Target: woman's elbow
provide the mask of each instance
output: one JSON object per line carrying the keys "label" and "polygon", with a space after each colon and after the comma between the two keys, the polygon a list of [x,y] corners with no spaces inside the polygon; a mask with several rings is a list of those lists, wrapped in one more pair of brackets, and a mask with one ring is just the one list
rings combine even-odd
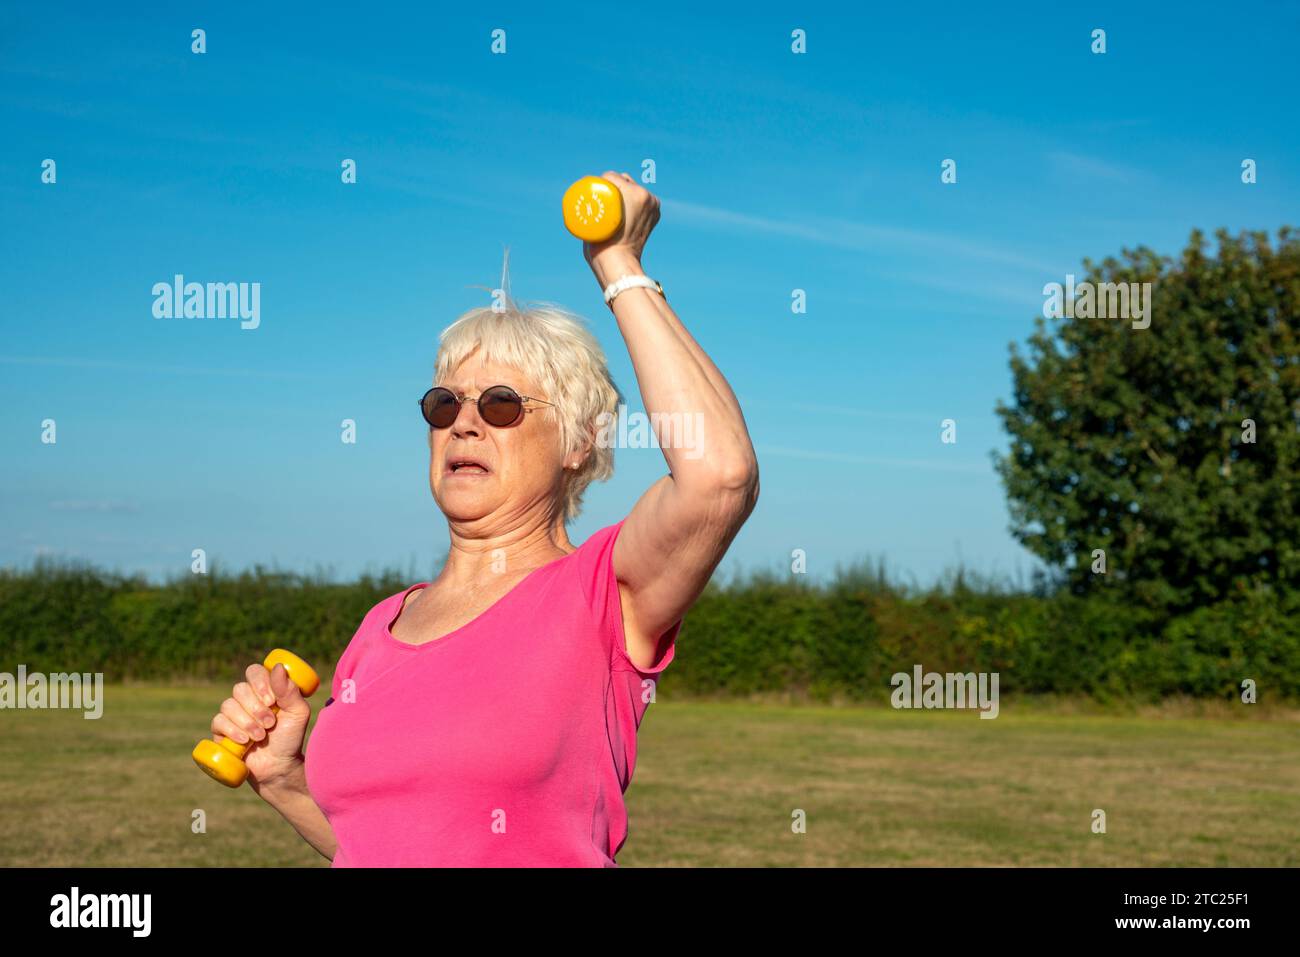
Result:
{"label": "woman's elbow", "polygon": [[731,463],[724,463],[718,466],[714,479],[715,485],[714,494],[730,505],[742,522],[755,508],[759,494],[759,471],[756,458],[750,456]]}

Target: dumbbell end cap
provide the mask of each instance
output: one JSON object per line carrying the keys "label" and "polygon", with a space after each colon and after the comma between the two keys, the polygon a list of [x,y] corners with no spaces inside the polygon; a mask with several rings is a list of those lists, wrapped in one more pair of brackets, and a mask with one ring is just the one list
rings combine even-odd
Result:
{"label": "dumbbell end cap", "polygon": [[300,690],[304,697],[311,697],[316,691],[320,684],[320,679],[317,673],[302,658],[280,647],[271,651],[264,660],[264,666],[269,670],[273,670],[276,664],[283,664],[287,671],[290,679]]}
{"label": "dumbbell end cap", "polygon": [[587,176],[575,181],[565,193],[562,202],[563,219],[566,227],[572,235],[587,242],[598,243],[612,238],[622,226],[623,214],[622,194],[615,185],[603,177]]}
{"label": "dumbbell end cap", "polygon": [[197,744],[192,753],[193,760],[199,768],[215,780],[231,788],[239,788],[247,778],[247,767],[240,759],[213,740],[205,739]]}

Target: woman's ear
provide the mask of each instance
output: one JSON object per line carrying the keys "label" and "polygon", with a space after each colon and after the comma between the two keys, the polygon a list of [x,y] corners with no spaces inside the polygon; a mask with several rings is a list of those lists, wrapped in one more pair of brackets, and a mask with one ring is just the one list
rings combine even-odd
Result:
{"label": "woman's ear", "polygon": [[587,439],[583,445],[574,455],[570,460],[575,463],[572,468],[579,469],[583,466],[590,456],[593,450],[597,437],[594,428],[590,425],[587,426]]}
{"label": "woman's ear", "polygon": [[590,453],[590,447],[588,446],[568,457],[565,464],[565,469],[575,470],[579,470],[589,457]]}

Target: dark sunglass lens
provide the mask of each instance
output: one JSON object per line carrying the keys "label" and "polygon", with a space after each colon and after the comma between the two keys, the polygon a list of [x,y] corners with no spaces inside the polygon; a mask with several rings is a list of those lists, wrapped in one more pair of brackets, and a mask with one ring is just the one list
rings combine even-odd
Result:
{"label": "dark sunglass lens", "polygon": [[498,427],[504,427],[513,424],[520,416],[522,409],[522,401],[519,395],[512,390],[505,387],[493,387],[485,392],[480,401],[480,413],[488,424]]}
{"label": "dark sunglass lens", "polygon": [[423,407],[424,415],[429,424],[436,428],[447,428],[456,420],[459,405],[454,396],[449,390],[438,388],[428,393],[424,399]]}

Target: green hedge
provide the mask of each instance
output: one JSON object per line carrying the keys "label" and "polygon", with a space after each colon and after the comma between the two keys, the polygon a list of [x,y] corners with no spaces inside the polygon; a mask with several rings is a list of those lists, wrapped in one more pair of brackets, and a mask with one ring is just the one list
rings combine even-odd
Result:
{"label": "green hedge", "polygon": [[27,572],[0,568],[0,671],[12,672],[20,662],[31,672],[103,672],[107,680],[182,677],[223,680],[238,674],[272,647],[285,646],[329,671],[367,611],[376,603],[407,586],[394,570],[346,584],[334,584],[298,575],[258,569],[235,576],[213,572],[156,585],[79,565],[42,563]]}
{"label": "green hedge", "polygon": [[[881,699],[888,695],[890,675],[921,664],[927,672],[997,671],[1002,692],[1082,694],[1096,698],[1235,697],[1244,678],[1255,679],[1263,698],[1300,700],[1300,597],[1257,590],[1167,621],[1112,596],[1030,593],[967,583],[960,575],[928,590],[905,589],[885,581],[883,574],[857,569],[820,588],[795,577],[759,574],[725,585],[713,582],[688,615],[676,661],[664,678],[676,692],[722,694],[795,691],[816,698]],[[286,646],[329,671],[368,609],[409,584],[394,570],[342,584],[260,569],[234,576],[215,572],[158,585],[85,567],[44,563],[27,570],[0,570],[0,671],[13,673],[21,662],[32,672],[103,672],[108,680],[162,678],[233,679],[271,647]]]}

